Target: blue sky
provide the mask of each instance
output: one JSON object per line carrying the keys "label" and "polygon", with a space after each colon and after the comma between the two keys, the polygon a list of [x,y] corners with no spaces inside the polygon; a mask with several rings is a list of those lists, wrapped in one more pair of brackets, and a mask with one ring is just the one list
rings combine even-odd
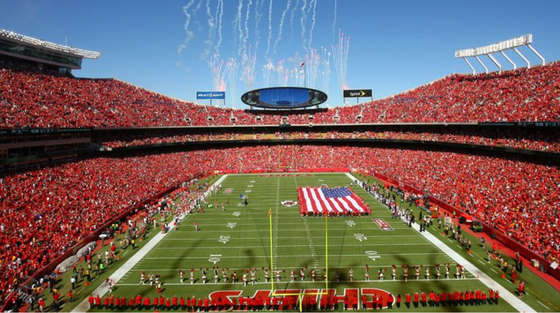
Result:
{"label": "blue sky", "polygon": [[[10,0],[0,2],[0,28],[63,44],[66,37],[69,45],[103,52],[101,59],[84,61],[82,70],[73,72],[76,76],[98,78],[113,77],[169,96],[187,100],[195,100],[196,91],[227,89],[228,107],[244,108],[239,99],[241,94],[253,88],[287,85],[315,87],[328,93],[330,106],[343,105],[341,86],[345,77],[338,77],[335,65],[346,68],[345,82],[349,88],[372,88],[375,98],[383,98],[418,86],[455,72],[468,73],[470,69],[463,60],[454,58],[454,50],[483,46],[529,33],[533,34],[534,46],[549,62],[560,59],[560,36],[558,32],[560,1],[449,1],[283,0],[242,0],[126,1]],[[347,61],[335,46],[339,37],[339,30],[349,37]],[[215,55],[214,69],[223,61],[221,74],[212,76],[210,57]],[[534,64],[540,60],[527,48],[522,46],[521,50]],[[512,50],[508,54],[519,66],[524,62]],[[500,54],[498,59],[506,69],[512,68]],[[496,68],[487,57],[482,57],[491,70]],[[314,48],[318,57],[306,62]],[[237,63],[237,72],[227,70],[228,61],[232,69]],[[329,66],[323,62],[331,52]],[[481,72],[483,68],[474,61],[473,65]],[[331,75],[324,73],[329,67]]]}

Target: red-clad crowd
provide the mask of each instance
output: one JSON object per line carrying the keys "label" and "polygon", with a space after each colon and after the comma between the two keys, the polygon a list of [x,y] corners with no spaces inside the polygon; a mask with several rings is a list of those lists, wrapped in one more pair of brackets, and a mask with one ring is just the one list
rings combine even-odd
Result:
{"label": "red-clad crowd", "polygon": [[560,121],[560,61],[544,66],[501,73],[479,74],[474,76],[456,74],[392,97],[363,104],[324,110],[317,110],[301,114],[295,113],[279,115],[249,113],[243,110],[233,110],[189,103],[158,94],[115,79],[82,79],[56,76],[8,67],[0,68],[0,128],[23,127],[113,127],[146,126],[211,125],[255,125],[262,124],[277,125],[281,123],[299,124],[362,123],[405,123],[494,121]]}
{"label": "red-clad crowd", "polygon": [[382,173],[423,190],[455,206],[500,229],[551,261],[559,260],[560,242],[558,223],[560,212],[560,168],[511,160],[443,152],[383,149],[359,147],[303,146],[287,145],[278,146],[231,148],[111,159],[99,158],[9,176],[1,179],[0,196],[0,241],[3,247],[0,255],[3,292],[9,290],[95,229],[133,204],[138,203],[164,189],[216,169],[240,171],[264,170],[275,171],[297,168],[327,167],[336,168],[347,167]]}
{"label": "red-clad crowd", "polygon": [[[104,297],[90,295],[88,301],[91,309],[128,310],[132,309],[143,310],[153,309],[158,310],[179,310],[195,312],[224,311],[289,311],[298,309],[300,300],[297,296],[277,296],[273,297],[267,296],[242,297],[228,296],[220,297],[192,298],[180,296],[166,297],[162,295],[152,298],[139,295],[128,298],[112,295]],[[362,295],[361,302],[357,295],[343,297],[334,295],[318,296],[306,296],[302,298],[301,307],[306,311],[329,311],[367,309],[406,309],[422,307],[456,306],[473,306],[498,304],[500,296],[498,291],[490,289],[488,292],[476,290],[445,292],[447,291],[437,292],[433,291],[401,295],[387,294],[383,296],[374,294]]]}
{"label": "red-clad crowd", "polygon": [[151,130],[149,134],[141,133],[134,135],[119,135],[119,140],[115,140],[114,136],[107,137],[107,139],[101,139],[101,145],[112,148],[170,143],[201,141],[244,140],[289,139],[383,139],[410,140],[455,143],[505,147],[551,152],[560,152],[560,143],[555,136],[560,134],[556,133],[547,135],[540,132],[532,134],[527,138],[516,129],[501,132],[482,129],[470,132],[464,131],[438,132],[424,131],[420,132],[402,131],[362,131],[358,130],[350,132],[336,131],[316,131],[312,129],[308,132],[278,132],[274,133],[256,132],[249,134],[245,133],[197,134],[169,135]]}

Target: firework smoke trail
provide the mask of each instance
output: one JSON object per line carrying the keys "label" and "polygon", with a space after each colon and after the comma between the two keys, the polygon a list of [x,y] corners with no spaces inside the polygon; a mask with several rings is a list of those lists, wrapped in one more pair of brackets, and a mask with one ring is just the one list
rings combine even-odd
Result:
{"label": "firework smoke trail", "polygon": [[263,71],[263,81],[264,87],[269,87],[271,82],[271,73],[276,70],[275,69],[273,64],[271,60],[269,59],[268,58],[267,64],[264,66]]}
{"label": "firework smoke trail", "polygon": [[307,47],[305,42],[306,24],[306,19],[307,15],[305,11],[305,10],[307,6],[307,0],[303,0],[303,2],[301,10],[301,17],[300,21],[301,27],[301,33],[302,45],[305,51],[307,51]]}
{"label": "firework smoke trail", "polygon": [[350,37],[345,37],[344,34],[339,31],[339,38],[337,42],[333,47],[332,52],[333,50],[333,60],[335,68],[337,72],[338,78],[339,83],[341,88],[344,90],[348,88],[346,80],[347,68],[349,49]]}
{"label": "firework smoke trail", "polygon": [[249,0],[246,11],[245,20],[245,25],[244,23],[245,30],[245,34],[243,38],[243,54],[247,53],[246,52],[246,46],[249,35],[249,30],[248,25],[249,19],[249,15],[252,3],[252,0]]}
{"label": "firework smoke trail", "polygon": [[211,48],[213,45],[214,29],[215,27],[214,18],[211,11],[210,6],[210,0],[206,0],[206,12],[208,20],[208,26],[209,26],[207,39],[204,41],[205,45],[205,47],[203,51],[202,58],[204,60],[209,63],[208,56],[210,53]]}
{"label": "firework smoke trail", "polygon": [[320,76],[320,80],[322,84],[323,91],[328,94],[329,94],[329,88],[331,71],[330,68],[330,60],[331,54],[326,48],[322,47],[321,48],[321,63]]}
{"label": "firework smoke trail", "polygon": [[273,53],[276,54],[277,50],[277,46],[280,41],[282,37],[283,28],[284,24],[285,17],[291,5],[292,0],[288,0],[287,3],[286,7],[281,16],[280,22],[278,30],[278,34],[275,42],[273,48]]}
{"label": "firework smoke trail", "polygon": [[233,29],[237,31],[238,35],[233,37],[236,45],[237,45],[238,51],[238,55],[243,55],[242,49],[243,49],[242,45],[243,37],[243,32],[241,20],[241,16],[243,5],[243,0],[239,0],[237,11],[235,18],[233,22]]}
{"label": "firework smoke trail", "polygon": [[219,16],[218,19],[218,41],[215,47],[214,48],[215,54],[218,55],[220,54],[220,48],[222,41],[222,28],[223,8],[223,0],[218,0],[218,7],[216,11],[216,15]]}
{"label": "firework smoke trail", "polygon": [[[182,10],[186,17],[186,20],[184,25],[184,29],[186,33],[187,36],[183,44],[179,45],[178,50],[178,54],[181,54],[183,50],[186,50],[190,41],[191,41],[194,36],[194,32],[191,30],[189,28],[191,21],[192,16],[189,12],[190,7],[194,4],[194,0],[190,0],[190,2],[185,6],[183,6]],[[197,10],[195,7],[195,11]],[[195,13],[194,11],[193,14]]]}
{"label": "firework smoke trail", "polygon": [[291,12],[290,25],[292,39],[293,39],[294,33],[294,21],[295,13],[299,5],[300,0],[297,0],[296,3],[293,8]]}
{"label": "firework smoke trail", "polygon": [[262,16],[262,8],[264,1],[265,0],[257,0],[257,4],[255,6],[255,39],[258,43],[260,40],[260,24]]}
{"label": "firework smoke trail", "polygon": [[270,46],[272,35],[272,14],[273,0],[270,0],[269,5],[269,18],[268,16],[269,21],[268,28],[269,32],[268,33],[267,43],[267,47],[265,55],[268,59],[269,56]]}
{"label": "firework smoke trail", "polygon": [[[313,5],[312,14],[312,22],[310,30],[309,39],[309,48],[311,49],[313,38],[314,29],[316,21],[316,12],[317,0],[312,0]],[[310,9],[311,7],[311,2],[310,4]]]}
{"label": "firework smoke trail", "polygon": [[223,85],[225,75],[224,66],[224,61],[219,59],[220,58],[216,55],[215,55],[210,58],[210,61],[211,69],[213,88],[214,86],[214,90],[220,90],[220,89]]}
{"label": "firework smoke trail", "polygon": [[241,79],[246,85],[247,89],[252,89],[254,83],[255,73],[255,66],[257,57],[257,53],[258,43],[256,43],[253,55],[252,50],[252,46],[249,46],[248,50],[248,54],[246,55],[247,59],[242,63],[242,72]]}
{"label": "firework smoke trail", "polygon": [[288,84],[289,73],[288,72],[284,65],[284,60],[280,60],[278,63],[277,67],[278,83],[281,87],[282,86],[286,87]]}
{"label": "firework smoke trail", "polygon": [[320,63],[321,61],[320,57],[315,49],[310,49],[310,54],[306,55],[305,66],[305,72],[307,83],[307,87],[316,88],[316,83],[318,75]]}
{"label": "firework smoke trail", "polygon": [[234,104],[237,99],[236,95],[238,76],[237,77],[238,68],[238,64],[236,59],[230,58],[227,65],[227,70],[225,78],[227,85],[229,88],[228,94],[229,94],[231,98],[232,108],[234,108]]}

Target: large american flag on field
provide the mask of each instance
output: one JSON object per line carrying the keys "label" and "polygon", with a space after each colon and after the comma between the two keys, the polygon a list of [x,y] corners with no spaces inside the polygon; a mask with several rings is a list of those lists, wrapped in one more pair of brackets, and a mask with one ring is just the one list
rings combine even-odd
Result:
{"label": "large american flag on field", "polygon": [[340,214],[344,215],[349,214],[362,214],[371,213],[371,211],[361,198],[354,193],[350,188],[346,187],[326,188],[328,187],[300,187],[298,190],[298,194],[300,205],[301,214],[323,214],[325,213],[333,215]]}

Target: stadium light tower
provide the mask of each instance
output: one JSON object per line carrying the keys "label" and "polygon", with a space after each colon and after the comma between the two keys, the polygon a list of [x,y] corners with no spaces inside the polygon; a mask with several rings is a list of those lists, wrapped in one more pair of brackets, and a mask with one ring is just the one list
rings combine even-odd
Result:
{"label": "stadium light tower", "polygon": [[473,75],[476,74],[476,70],[472,65],[467,58],[472,57],[476,58],[479,63],[484,67],[486,73],[488,73],[488,68],[478,56],[487,55],[498,68],[498,69],[501,74],[502,68],[500,63],[494,58],[493,53],[500,53],[513,65],[514,69],[517,69],[517,65],[506,55],[504,51],[512,49],[527,63],[529,69],[531,65],[529,61],[517,48],[522,46],[526,46],[538,56],[541,60],[543,66],[546,63],[544,58],[535,48],[531,46],[532,40],[532,34],[528,34],[486,46],[455,51],[455,58],[462,58],[469,66],[473,70]]}

